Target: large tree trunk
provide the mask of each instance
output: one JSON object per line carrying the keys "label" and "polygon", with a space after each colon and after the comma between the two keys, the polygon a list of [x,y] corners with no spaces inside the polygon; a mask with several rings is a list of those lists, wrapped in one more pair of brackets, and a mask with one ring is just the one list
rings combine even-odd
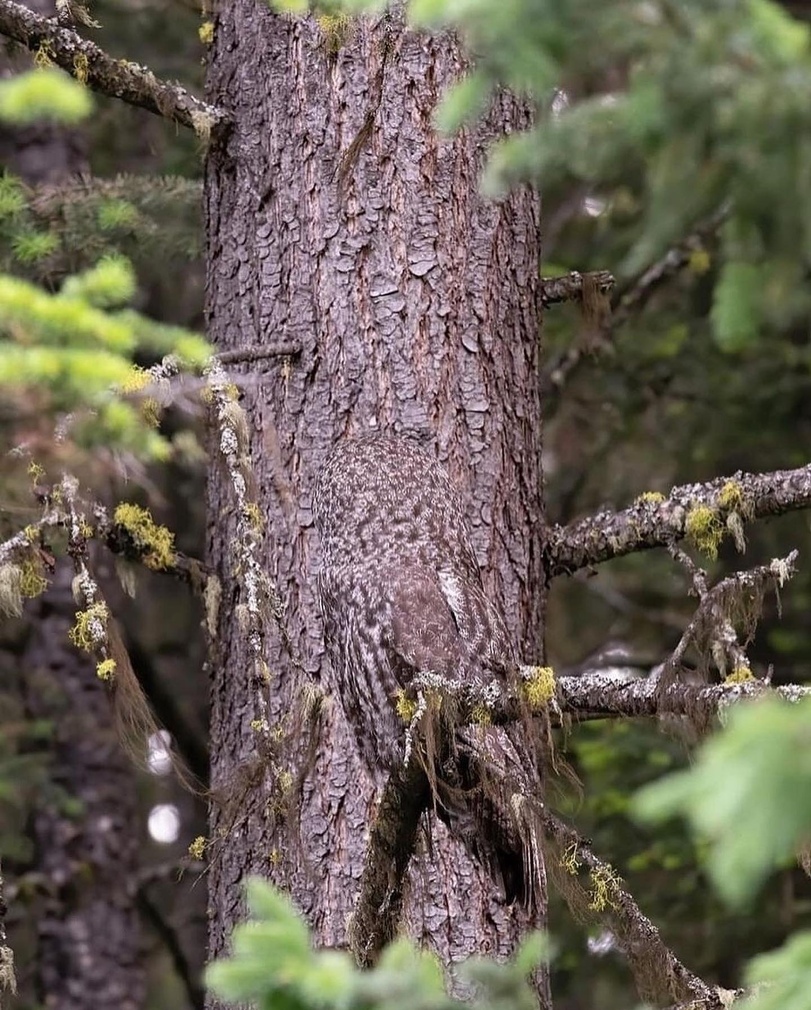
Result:
{"label": "large tree trunk", "polygon": [[[218,8],[208,81],[208,99],[228,109],[236,124],[228,139],[210,151],[206,180],[209,334],[220,351],[297,344],[301,353],[234,367],[234,378],[243,379],[261,507],[267,518],[267,567],[287,603],[285,622],[305,669],[296,669],[276,634],[269,643],[269,710],[290,743],[283,758],[295,778],[302,756],[291,720],[306,674],[329,684],[320,622],[312,592],[319,547],[312,528],[311,497],[315,475],[335,439],[373,429],[414,434],[433,445],[466,495],[473,539],[488,591],[502,599],[522,657],[540,659],[544,594],[538,530],[541,516],[541,447],[538,360],[538,205],[526,189],[495,205],[476,191],[487,144],[499,132],[525,120],[525,112],[508,96],[498,99],[485,126],[446,140],[434,133],[431,118],[442,95],[466,65],[456,41],[448,35],[430,37],[405,30],[398,14],[353,23],[345,38],[325,34],[314,20],[275,15],[259,0],[235,0]],[[297,828],[279,817],[280,776],[256,768],[255,697],[248,646],[235,618],[240,591],[234,558],[233,500],[225,472],[215,466],[209,482],[209,558],[224,586],[213,669],[212,762],[214,859],[210,878],[211,954],[222,952],[240,908],[240,885],[249,872],[269,876],[287,889],[326,945],[345,945],[347,917],[354,905],[375,793],[336,706],[326,708],[314,769],[306,780]],[[521,908],[506,905],[492,880],[435,824],[433,845],[413,865],[406,928],[449,963],[478,951],[504,956],[529,924]]]}

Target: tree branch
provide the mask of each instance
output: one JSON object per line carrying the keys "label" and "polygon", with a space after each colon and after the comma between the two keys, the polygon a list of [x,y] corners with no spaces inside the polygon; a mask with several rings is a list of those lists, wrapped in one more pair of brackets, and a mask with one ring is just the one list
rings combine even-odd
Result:
{"label": "tree branch", "polygon": [[556,700],[561,714],[583,719],[674,716],[686,716],[701,724],[708,724],[731,704],[774,695],[792,703],[811,694],[811,687],[792,685],[772,687],[765,681],[755,679],[741,683],[701,684],[675,683],[663,687],[655,673],[647,677],[634,676],[628,671],[607,669],[588,673],[579,676],[558,678],[556,684]]}
{"label": "tree branch", "polygon": [[[572,345],[550,364],[544,375],[545,405],[548,413],[553,400],[573,374],[597,351],[606,350],[612,343],[615,332],[645,306],[655,292],[662,284],[685,268],[695,254],[703,249],[708,239],[718,228],[726,216],[726,207],[697,227],[695,231],[667,251],[663,257],[616,291],[612,303],[612,310],[600,328],[599,339],[586,346],[579,344]],[[573,300],[571,295],[567,298],[546,297],[547,284],[564,278],[553,278],[542,282],[544,305],[566,300]],[[611,277],[613,287],[613,276],[604,271],[594,275]]]}
{"label": "tree branch", "polygon": [[732,478],[721,478],[702,484],[690,484],[673,488],[668,496],[643,495],[622,511],[606,510],[567,526],[557,525],[549,529],[545,549],[547,573],[552,576],[571,572],[635,552],[668,545],[689,535],[695,536],[697,508],[702,506],[711,510],[713,515],[704,514],[704,520],[714,526],[719,539],[734,532],[729,518],[736,515],[740,521],[757,519],[811,507],[811,464],[797,469],[758,474],[736,473]]}
{"label": "tree branch", "polygon": [[[544,833],[560,853],[554,878],[575,916],[607,919],[619,946],[628,960],[642,999],[654,999],[658,1002],[684,1002],[701,1001],[700,1005],[708,1010],[723,1010],[724,1004],[719,993],[683,965],[664,943],[657,928],[642,911],[613,868],[594,853],[586,840],[545,808],[542,817]],[[577,878],[584,867],[588,875],[589,888],[587,892]],[[551,868],[552,858],[546,864]]]}
{"label": "tree branch", "polygon": [[430,793],[427,778],[419,762],[413,759],[406,767],[390,774],[370,835],[361,881],[360,892],[348,931],[351,949],[359,966],[368,967],[374,963],[385,945],[395,938],[400,919],[404,890],[404,880],[414,848],[420,818],[428,806]]}
{"label": "tree branch", "polygon": [[166,948],[177,976],[185,992],[189,1005],[196,1010],[203,1010],[206,1004],[205,990],[191,964],[182,944],[180,932],[170,923],[157,903],[150,897],[147,886],[140,886],[137,891],[137,899],[143,913]]}
{"label": "tree branch", "polygon": [[46,18],[11,0],[0,0],[0,33],[33,50],[40,50],[57,65],[94,90],[147,110],[193,130],[204,138],[227,126],[229,121],[223,111],[198,99],[181,86],[160,80],[147,67],[114,58],[73,30],[59,26],[55,20]]}
{"label": "tree branch", "polygon": [[573,271],[565,275],[549,277],[543,277],[541,281],[541,300],[544,307],[569,301],[582,301],[584,288],[584,277],[603,294],[608,294],[613,288],[615,280],[612,274],[608,271],[598,271],[584,275],[577,271]]}

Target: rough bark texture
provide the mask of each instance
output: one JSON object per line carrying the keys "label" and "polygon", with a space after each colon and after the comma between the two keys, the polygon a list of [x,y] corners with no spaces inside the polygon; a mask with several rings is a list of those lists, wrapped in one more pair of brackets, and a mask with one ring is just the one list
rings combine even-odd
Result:
{"label": "rough bark texture", "polygon": [[[477,179],[489,139],[524,116],[508,97],[498,99],[489,125],[451,140],[435,135],[430,120],[445,87],[461,73],[464,63],[454,39],[406,32],[396,14],[352,25],[346,38],[327,37],[314,21],[275,15],[255,0],[235,0],[218,9],[206,97],[232,117],[234,131],[209,153],[206,184],[209,334],[221,352],[281,344],[301,348],[297,358],[250,360],[232,370],[246,379],[244,403],[253,431],[252,454],[268,525],[266,563],[287,604],[286,622],[305,669],[296,669],[276,637],[269,646],[271,716],[291,741],[282,758],[295,778],[301,758],[292,713],[306,673],[326,687],[329,673],[312,589],[319,548],[312,528],[311,495],[316,472],[335,439],[373,429],[411,433],[436,449],[469,501],[468,520],[488,591],[501,596],[522,655],[540,660],[544,595],[538,525],[542,521],[538,357],[538,210],[535,196],[523,190],[497,205],[477,195]],[[325,945],[345,946],[375,797],[346,728],[328,704],[321,724],[314,768],[306,780],[297,828],[285,827],[282,780],[257,766],[249,650],[234,618],[240,592],[233,568],[231,497],[225,473],[215,468],[210,479],[209,561],[224,583],[213,669],[211,954],[222,952],[241,907],[241,882],[252,872],[270,876],[289,890]],[[435,824],[431,842],[413,866],[405,906],[408,931],[450,962],[478,951],[506,955],[529,923],[519,907],[507,907],[492,883]]]}
{"label": "rough bark texture", "polygon": [[77,609],[70,591],[71,570],[65,564],[53,588],[31,606],[31,634],[22,660],[26,673],[27,708],[31,717],[54,723],[53,758],[49,793],[38,802],[33,819],[37,872],[42,877],[43,897],[37,916],[37,1002],[51,1010],[135,1010],[144,1003],[145,973],[139,950],[140,924],[134,900],[138,848],[134,775],[119,747],[104,686],[95,673],[94,665],[71,645],[67,637]]}

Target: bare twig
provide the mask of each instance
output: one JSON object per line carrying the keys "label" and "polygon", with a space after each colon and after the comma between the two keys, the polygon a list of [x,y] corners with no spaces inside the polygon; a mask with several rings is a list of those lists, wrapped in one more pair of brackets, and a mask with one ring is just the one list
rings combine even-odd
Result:
{"label": "bare twig", "polygon": [[606,510],[566,526],[555,526],[549,529],[545,549],[547,570],[550,575],[568,573],[638,551],[668,545],[687,536],[699,507],[712,510],[712,516],[704,514],[707,520],[717,524],[719,539],[728,532],[729,516],[734,514],[747,520],[773,516],[811,507],[811,464],[797,469],[758,474],[737,473],[730,478],[719,478],[704,484],[683,485],[672,489],[668,496],[643,495],[629,507],[621,511]]}
{"label": "bare twig", "polygon": [[196,1010],[202,1010],[205,1006],[205,991],[198,974],[192,966],[181,941],[181,932],[172,925],[157,902],[149,895],[147,885],[138,887],[137,897],[140,908],[154,929],[169,954],[176,973],[185,991],[190,1006]]}
{"label": "bare twig", "polygon": [[60,27],[56,20],[45,18],[13,0],[0,0],[0,33],[38,52],[94,90],[147,110],[193,130],[204,138],[228,125],[226,114],[222,110],[195,97],[180,85],[160,80],[147,67],[114,58],[70,28]]}

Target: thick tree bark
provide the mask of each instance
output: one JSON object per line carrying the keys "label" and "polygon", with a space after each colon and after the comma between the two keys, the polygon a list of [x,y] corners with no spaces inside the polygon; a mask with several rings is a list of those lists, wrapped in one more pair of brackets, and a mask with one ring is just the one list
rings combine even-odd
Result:
{"label": "thick tree bark", "polygon": [[54,1010],[138,1010],[145,997],[145,974],[140,952],[140,924],[134,898],[139,846],[134,775],[118,743],[106,690],[95,673],[94,664],[69,643],[68,635],[77,609],[70,590],[71,571],[64,563],[52,590],[32,603],[30,637],[22,660],[26,673],[27,707],[31,717],[52,722],[54,733],[50,788],[37,804],[32,824],[37,872],[42,877],[43,897],[37,916],[37,1002]]}
{"label": "thick tree bark", "polygon": [[[311,496],[315,475],[331,445],[340,437],[375,430],[410,433],[434,447],[469,500],[468,517],[487,589],[502,599],[523,658],[541,660],[544,588],[538,526],[543,521],[538,353],[538,207],[534,194],[522,190],[501,203],[487,202],[476,191],[487,145],[499,131],[525,121],[526,113],[505,95],[497,100],[486,125],[448,140],[434,133],[431,118],[444,91],[464,70],[464,59],[451,36],[430,37],[405,30],[397,14],[352,23],[345,37],[327,37],[314,21],[275,15],[258,0],[238,0],[218,8],[206,96],[233,118],[233,132],[210,150],[206,181],[209,334],[220,351],[294,345],[300,354],[231,366],[234,379],[243,378],[261,508],[267,519],[266,564],[288,607],[284,620],[304,666],[294,665],[277,635],[270,635],[268,695],[272,724],[287,735],[274,771],[257,762],[256,701],[249,647],[237,621],[241,592],[234,562],[233,498],[224,469],[213,467],[209,488],[209,561],[224,585],[213,660],[211,954],[221,953],[241,909],[241,883],[249,872],[269,876],[288,889],[324,944],[343,946],[358,887],[375,793],[335,704],[326,704],[314,765],[304,784],[299,817],[285,817],[303,759],[302,727],[293,721],[306,675],[329,689],[329,674],[312,587],[319,549],[312,527]],[[505,956],[529,924],[521,908],[507,906],[491,880],[436,823],[412,871],[405,912],[408,931],[450,963],[477,951]]]}

